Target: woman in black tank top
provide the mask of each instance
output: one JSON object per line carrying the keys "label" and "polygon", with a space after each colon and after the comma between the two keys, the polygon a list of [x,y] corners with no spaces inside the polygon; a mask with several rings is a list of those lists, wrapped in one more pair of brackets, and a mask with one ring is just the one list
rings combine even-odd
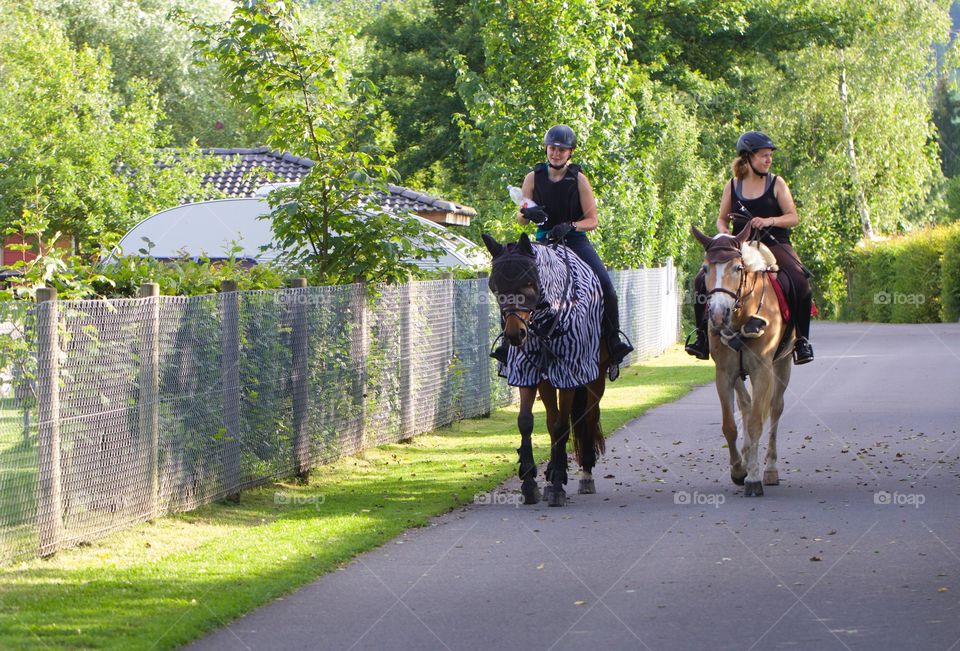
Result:
{"label": "woman in black tank top", "polygon": [[[812,306],[812,296],[806,272],[790,241],[790,229],[800,223],[793,198],[783,178],[769,173],[775,145],[766,133],[751,131],[742,134],[737,144],[737,157],[731,165],[734,177],[724,188],[717,223],[717,232],[737,235],[749,222],[753,229],[764,233],[762,240],[776,257],[780,269],[788,278],[790,287],[791,317],[794,322],[797,337],[794,353],[795,364],[802,364],[813,361],[813,350],[809,340],[810,315]],[[709,359],[708,341],[704,319],[705,303],[705,283],[702,271],[694,281],[694,308],[697,327],[696,340],[686,346],[687,352],[701,359]]]}
{"label": "woman in black tank top", "polygon": [[[576,145],[576,134],[567,125],[555,125],[548,130],[543,141],[547,162],[538,164],[525,178],[521,187],[523,198],[532,200],[538,205],[534,208],[524,208],[517,216],[518,223],[526,225],[532,222],[537,224],[537,242],[550,238],[561,241],[594,271],[600,282],[604,303],[603,333],[607,344],[611,367],[616,367],[634,349],[629,343],[621,340],[618,299],[614,286],[607,270],[586,235],[598,226],[596,201],[590,183],[579,167],[570,162]],[[507,347],[506,342],[490,355],[496,359],[505,361]]]}

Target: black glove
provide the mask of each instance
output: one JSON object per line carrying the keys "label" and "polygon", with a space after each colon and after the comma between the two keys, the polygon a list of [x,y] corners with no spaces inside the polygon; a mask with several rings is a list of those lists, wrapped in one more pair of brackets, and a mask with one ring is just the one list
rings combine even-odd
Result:
{"label": "black glove", "polygon": [[565,222],[557,225],[552,228],[548,236],[549,241],[562,242],[568,233],[575,230],[575,228],[571,222]]}
{"label": "black glove", "polygon": [[520,212],[524,215],[524,217],[535,224],[539,225],[545,223],[549,217],[545,210],[539,206],[529,207],[521,208]]}

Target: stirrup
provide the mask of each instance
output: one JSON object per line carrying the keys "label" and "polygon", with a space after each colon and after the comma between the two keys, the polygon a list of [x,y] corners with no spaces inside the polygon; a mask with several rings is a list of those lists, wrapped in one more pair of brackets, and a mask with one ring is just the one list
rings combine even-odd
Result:
{"label": "stirrup", "polygon": [[765,332],[764,328],[769,325],[769,321],[757,313],[749,318],[745,324],[741,327],[740,332],[744,338],[760,338]]}
{"label": "stirrup", "polygon": [[489,357],[505,365],[506,365],[508,360],[509,346],[503,338],[502,332],[493,343],[489,353]]}

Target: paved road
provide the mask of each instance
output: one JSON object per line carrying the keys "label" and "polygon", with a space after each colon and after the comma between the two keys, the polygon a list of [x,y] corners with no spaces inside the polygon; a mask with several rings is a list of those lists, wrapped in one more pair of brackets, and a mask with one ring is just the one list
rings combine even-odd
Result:
{"label": "paved road", "polygon": [[816,363],[795,369],[780,430],[781,486],[767,487],[765,498],[747,498],[729,481],[716,395],[711,385],[637,419],[611,437],[606,458],[598,468],[598,495],[576,496],[565,509],[490,504],[440,517],[434,526],[413,531],[295,593],[238,620],[192,647],[198,649],[775,649],[960,649],[960,325],[902,326],[815,323]]}

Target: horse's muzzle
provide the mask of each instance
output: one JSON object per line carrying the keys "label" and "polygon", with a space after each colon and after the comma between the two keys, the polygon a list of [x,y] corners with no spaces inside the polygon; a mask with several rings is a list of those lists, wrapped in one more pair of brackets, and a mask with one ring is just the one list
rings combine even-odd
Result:
{"label": "horse's muzzle", "polygon": [[522,346],[528,336],[526,328],[519,328],[516,332],[504,333],[505,338],[512,346]]}

